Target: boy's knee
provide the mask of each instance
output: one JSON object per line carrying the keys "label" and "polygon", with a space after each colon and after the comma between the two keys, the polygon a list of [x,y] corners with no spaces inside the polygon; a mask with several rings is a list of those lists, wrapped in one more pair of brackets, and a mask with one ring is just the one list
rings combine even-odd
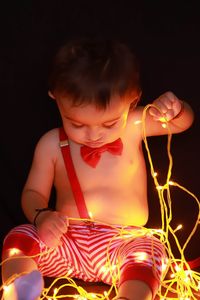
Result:
{"label": "boy's knee", "polygon": [[38,254],[40,251],[39,242],[30,235],[29,235],[25,232],[13,232],[11,231],[5,238],[4,240],[2,252],[2,258],[9,257],[17,254],[20,252],[24,254],[25,255],[30,256]]}

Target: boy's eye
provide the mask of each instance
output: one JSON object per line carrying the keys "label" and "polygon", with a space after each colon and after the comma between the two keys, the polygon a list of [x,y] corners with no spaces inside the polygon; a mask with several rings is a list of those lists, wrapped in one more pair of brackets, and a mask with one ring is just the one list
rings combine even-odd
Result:
{"label": "boy's eye", "polygon": [[72,123],[72,126],[76,128],[81,128],[85,126],[82,124],[78,124]]}
{"label": "boy's eye", "polygon": [[112,128],[115,124],[116,126],[117,122],[113,122],[115,123],[107,124],[102,125],[106,128]]}

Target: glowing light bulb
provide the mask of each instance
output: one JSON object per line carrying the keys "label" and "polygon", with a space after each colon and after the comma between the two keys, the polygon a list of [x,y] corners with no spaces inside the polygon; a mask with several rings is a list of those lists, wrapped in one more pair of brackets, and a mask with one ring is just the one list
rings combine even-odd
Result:
{"label": "glowing light bulb", "polygon": [[162,269],[163,271],[166,270],[167,266],[167,263],[164,263],[163,261],[162,265]]}
{"label": "glowing light bulb", "polygon": [[80,295],[75,295],[73,296],[75,299],[82,300],[87,300],[87,298]]}
{"label": "glowing light bulb", "polygon": [[191,282],[190,281],[190,279],[191,278],[188,277],[184,278],[184,282],[187,283]]}
{"label": "glowing light bulb", "polygon": [[106,266],[102,266],[101,269],[102,272],[106,272],[108,268]]}
{"label": "glowing light bulb", "polygon": [[192,273],[191,270],[185,270],[185,274],[188,276],[191,276]]}
{"label": "glowing light bulb", "polygon": [[176,265],[175,268],[176,272],[180,272],[181,270],[180,266]]}
{"label": "glowing light bulb", "polygon": [[3,288],[5,299],[9,298],[7,299],[11,299],[11,295],[12,295],[14,290],[14,286],[11,282],[11,284],[5,285],[3,285]]}
{"label": "glowing light bulb", "polygon": [[143,261],[147,259],[147,254],[144,252],[136,252],[138,253],[134,253],[136,254],[134,255],[136,259],[138,262]]}
{"label": "glowing light bulb", "polygon": [[112,265],[111,270],[115,270],[117,267],[117,265]]}
{"label": "glowing light bulb", "polygon": [[89,215],[91,219],[93,219],[93,215],[92,212],[89,212]]}
{"label": "glowing light bulb", "polygon": [[161,126],[164,128],[168,127],[167,126],[165,121],[161,123],[163,124]]}
{"label": "glowing light bulb", "polygon": [[157,232],[162,234],[164,231],[161,229],[156,229]]}
{"label": "glowing light bulb", "polygon": [[140,124],[141,122],[142,124],[142,120],[137,120],[133,123],[136,125]]}
{"label": "glowing light bulb", "polygon": [[53,297],[54,296],[57,294],[58,290],[59,289],[55,288],[53,293]]}
{"label": "glowing light bulb", "polygon": [[90,295],[92,298],[96,298],[96,297],[95,293],[90,293]]}
{"label": "glowing light bulb", "polygon": [[172,181],[167,182],[170,184],[168,185],[174,185],[174,182]]}
{"label": "glowing light bulb", "polygon": [[105,291],[103,293],[105,297],[108,297],[108,293],[109,292]]}
{"label": "glowing light bulb", "polygon": [[68,276],[72,273],[73,273],[73,269],[69,269],[67,273],[67,277]]}
{"label": "glowing light bulb", "polygon": [[3,288],[4,292],[8,293],[11,288],[10,286],[4,285]]}
{"label": "glowing light bulb", "polygon": [[178,231],[178,230],[182,229],[183,225],[182,227],[182,224],[180,224],[175,228],[174,232]]}
{"label": "glowing light bulb", "polygon": [[9,255],[12,256],[16,255],[20,253],[20,250],[16,248],[12,248],[11,250],[10,248]]}
{"label": "glowing light bulb", "polygon": [[155,188],[158,190],[162,190],[163,188],[164,187],[159,185]]}

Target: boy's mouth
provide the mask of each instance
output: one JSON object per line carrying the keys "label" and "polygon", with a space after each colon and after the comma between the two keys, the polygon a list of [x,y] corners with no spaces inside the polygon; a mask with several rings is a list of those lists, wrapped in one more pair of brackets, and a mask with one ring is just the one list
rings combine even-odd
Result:
{"label": "boy's mouth", "polygon": [[102,142],[86,142],[85,145],[92,148],[97,148],[102,146],[105,144]]}

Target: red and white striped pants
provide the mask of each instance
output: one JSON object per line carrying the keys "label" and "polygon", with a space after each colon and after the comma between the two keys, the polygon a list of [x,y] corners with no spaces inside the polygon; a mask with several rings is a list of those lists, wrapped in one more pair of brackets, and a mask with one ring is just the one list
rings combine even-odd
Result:
{"label": "red and white striped pants", "polygon": [[17,248],[23,251],[25,255],[34,255],[41,254],[35,258],[38,268],[44,276],[54,277],[65,276],[77,278],[87,281],[91,281],[95,282],[100,281],[111,285],[113,282],[113,275],[119,274],[116,284],[119,285],[126,280],[136,279],[146,282],[150,287],[154,295],[158,289],[162,275],[162,267],[166,259],[165,249],[159,240],[148,232],[147,234],[138,234],[140,228],[134,227],[127,227],[120,231],[121,227],[117,226],[113,227],[91,223],[80,225],[70,225],[67,232],[62,238],[62,245],[52,249],[48,248],[39,237],[37,233],[37,229],[31,224],[21,225],[14,228],[9,232],[4,241],[3,250],[13,248]]}

